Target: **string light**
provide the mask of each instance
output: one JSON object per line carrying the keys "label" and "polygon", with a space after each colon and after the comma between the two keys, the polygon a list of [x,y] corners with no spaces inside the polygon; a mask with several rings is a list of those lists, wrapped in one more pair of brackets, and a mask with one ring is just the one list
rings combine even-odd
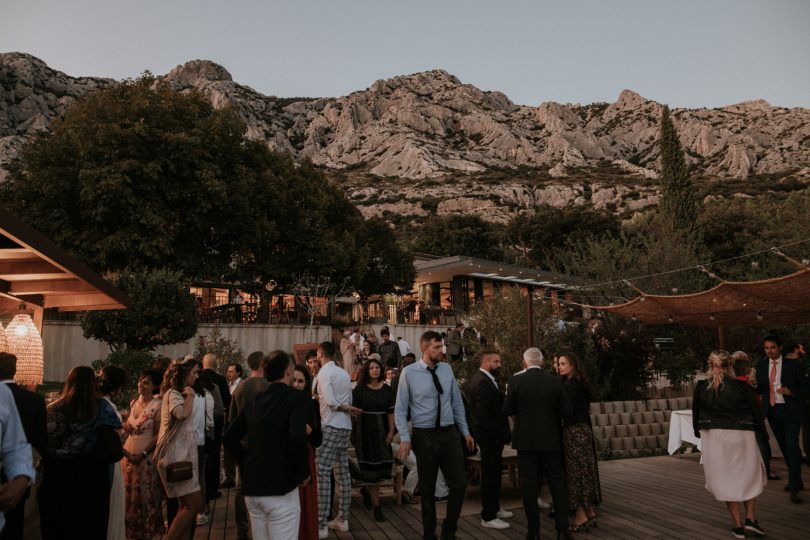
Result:
{"label": "string light", "polygon": [[[810,238],[805,239],[772,248],[765,249],[728,258],[709,262],[699,265],[684,267],[667,271],[614,280],[594,284],[578,286],[575,288],[581,290],[612,285],[621,284],[627,281],[635,281],[648,278],[656,277],[678,273],[686,271],[699,270],[702,265],[704,267],[733,261],[765,253],[774,253],[774,249],[779,249],[810,242]],[[755,268],[759,268],[759,262],[752,261],[751,266]]]}

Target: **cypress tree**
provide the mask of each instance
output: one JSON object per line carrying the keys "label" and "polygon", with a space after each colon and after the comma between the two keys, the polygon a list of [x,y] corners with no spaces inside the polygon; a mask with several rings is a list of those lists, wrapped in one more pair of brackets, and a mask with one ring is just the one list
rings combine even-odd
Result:
{"label": "cypress tree", "polygon": [[661,216],[677,229],[684,230],[691,230],[695,228],[698,215],[698,199],[689,175],[689,169],[686,163],[683,150],[675,127],[671,120],[669,107],[664,105],[661,118],[660,146],[661,154],[661,178],[662,196],[660,206]]}

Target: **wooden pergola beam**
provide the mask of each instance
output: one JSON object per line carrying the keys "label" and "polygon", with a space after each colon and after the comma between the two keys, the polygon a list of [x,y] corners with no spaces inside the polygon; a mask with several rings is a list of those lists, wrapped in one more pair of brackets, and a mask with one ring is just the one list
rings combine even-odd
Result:
{"label": "wooden pergola beam", "polygon": [[33,261],[38,260],[37,255],[24,248],[2,248],[0,251],[0,261]]}
{"label": "wooden pergola beam", "polygon": [[26,276],[49,275],[55,275],[57,276],[66,274],[63,270],[47,262],[39,260],[26,260],[20,261],[0,260],[0,278],[9,281],[23,279],[37,279]]}
{"label": "wooden pergola beam", "polygon": [[77,294],[90,293],[96,291],[93,286],[75,279],[65,279],[63,280],[50,280],[22,281],[10,283],[10,288],[9,292],[16,295],[33,294]]}
{"label": "wooden pergola beam", "polygon": [[5,282],[7,301],[17,302],[22,299],[38,303],[46,307],[67,308],[74,310],[79,306],[86,310],[116,308],[120,309],[131,305],[131,299],[96,273],[4,208],[0,208],[0,283]]}

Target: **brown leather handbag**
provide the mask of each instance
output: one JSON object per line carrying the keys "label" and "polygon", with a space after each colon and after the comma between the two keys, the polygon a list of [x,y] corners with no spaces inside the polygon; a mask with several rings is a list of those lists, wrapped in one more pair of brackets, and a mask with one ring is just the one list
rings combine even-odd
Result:
{"label": "brown leather handbag", "polygon": [[166,481],[171,483],[180,482],[192,479],[193,475],[193,463],[190,461],[180,461],[167,464],[166,467]]}
{"label": "brown leather handbag", "polygon": [[[178,434],[181,424],[174,416],[170,414],[169,428],[164,433],[158,442],[155,449],[154,458],[157,467],[165,469],[165,478],[166,482],[173,483],[185,481],[192,479],[194,472],[194,465],[192,461],[186,461],[166,462],[165,453],[169,442]],[[163,407],[169,407],[168,391],[163,399]]]}

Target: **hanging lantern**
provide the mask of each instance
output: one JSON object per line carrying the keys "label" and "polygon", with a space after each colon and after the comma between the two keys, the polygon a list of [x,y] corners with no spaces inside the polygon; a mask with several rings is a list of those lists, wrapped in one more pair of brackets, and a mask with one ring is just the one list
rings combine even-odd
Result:
{"label": "hanging lantern", "polygon": [[0,323],[0,352],[8,352],[8,342],[6,338],[2,323]]}
{"label": "hanging lantern", "polygon": [[40,335],[30,316],[25,313],[18,313],[11,321],[5,331],[5,335],[8,346],[8,351],[17,357],[17,368],[14,381],[25,386],[43,384],[43,343]]}

